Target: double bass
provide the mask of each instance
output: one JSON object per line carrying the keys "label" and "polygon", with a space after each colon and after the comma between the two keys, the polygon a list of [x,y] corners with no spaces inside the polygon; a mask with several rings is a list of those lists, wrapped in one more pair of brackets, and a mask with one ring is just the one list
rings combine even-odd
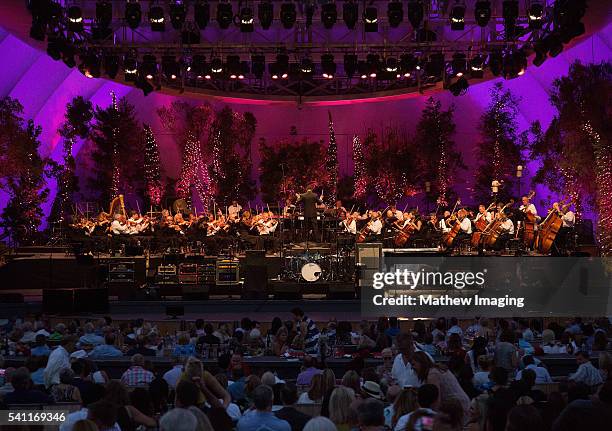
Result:
{"label": "double bass", "polygon": [[550,251],[557,235],[562,225],[563,221],[562,217],[560,213],[564,213],[569,208],[569,204],[562,205],[562,209],[559,211],[554,208],[550,210],[546,218],[542,223],[535,240],[534,249],[535,249],[542,254],[548,254]]}
{"label": "double bass", "polygon": [[[537,224],[535,215],[527,211],[527,207],[523,210],[525,217],[524,224],[523,239],[523,243],[527,248],[531,247],[534,241],[536,233],[535,228],[536,224]],[[527,198],[530,200],[535,196],[535,192],[531,191]]]}

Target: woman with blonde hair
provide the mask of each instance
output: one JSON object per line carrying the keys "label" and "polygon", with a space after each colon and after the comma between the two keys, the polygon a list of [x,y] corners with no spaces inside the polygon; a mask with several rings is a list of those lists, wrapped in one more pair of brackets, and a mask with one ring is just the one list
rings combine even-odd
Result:
{"label": "woman with blonde hair", "polygon": [[323,382],[323,393],[331,392],[336,386],[336,378],[334,373],[332,369],[327,368],[323,370],[322,374]]}
{"label": "woman with blonde hair", "polygon": [[405,415],[414,411],[418,408],[417,397],[417,393],[416,388],[412,387],[402,389],[393,404],[393,410],[392,423],[391,428],[395,430],[399,418]]}
{"label": "woman with blonde hair", "polygon": [[332,391],[329,403],[329,418],[336,426],[339,431],[347,431],[351,429],[351,420],[353,415],[351,413],[351,405],[355,399],[354,393],[349,389],[340,385]]}
{"label": "woman with blonde hair", "polygon": [[281,356],[286,353],[289,348],[289,343],[288,338],[289,336],[287,328],[285,326],[281,326],[277,331],[275,335],[274,340],[272,344],[272,352],[274,356]]}
{"label": "woman with blonde hair", "polygon": [[198,397],[198,405],[204,404],[208,398],[209,403],[212,400],[222,400],[223,407],[226,408],[231,403],[231,398],[228,392],[224,389],[216,378],[210,373],[203,369],[203,365],[201,361],[195,357],[189,357],[186,362],[179,381],[189,381],[195,383],[200,389],[200,393]]}
{"label": "woman with blonde hair", "polygon": [[298,400],[298,404],[307,404],[320,403],[322,400],[324,395],[324,391],[323,374],[315,374],[313,377],[308,391],[301,394]]}
{"label": "woman with blonde hair", "polygon": [[360,377],[357,372],[353,370],[348,370],[343,376],[341,381],[341,385],[348,388],[353,390],[355,394],[360,394],[361,390],[361,386]]}

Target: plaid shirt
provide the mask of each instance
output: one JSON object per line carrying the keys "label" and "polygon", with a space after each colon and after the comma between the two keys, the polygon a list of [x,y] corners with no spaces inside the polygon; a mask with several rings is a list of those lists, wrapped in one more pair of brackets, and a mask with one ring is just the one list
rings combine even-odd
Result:
{"label": "plaid shirt", "polygon": [[139,366],[131,366],[128,370],[124,372],[121,378],[122,383],[128,386],[135,386],[149,384],[154,378],[154,374],[151,372],[146,370]]}

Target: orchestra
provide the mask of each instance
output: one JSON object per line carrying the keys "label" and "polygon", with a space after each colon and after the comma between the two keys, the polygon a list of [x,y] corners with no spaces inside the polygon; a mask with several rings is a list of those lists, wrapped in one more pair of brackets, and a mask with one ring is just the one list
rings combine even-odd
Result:
{"label": "orchestra", "polygon": [[[381,242],[385,248],[405,248],[436,247],[441,251],[466,253],[497,252],[510,249],[547,254],[567,249],[577,218],[566,201],[554,202],[544,218],[540,217],[532,200],[533,194],[521,197],[521,206],[515,209],[513,200],[507,203],[500,202],[482,203],[470,209],[457,201],[453,208],[440,208],[422,217],[418,209],[398,209],[394,203],[383,210],[370,209],[362,211],[354,206],[347,210],[340,199],[328,209],[311,189],[306,193],[289,199],[274,212],[268,205],[244,208],[235,199],[224,209],[214,205],[211,211],[196,213],[183,205],[176,211],[172,208],[142,214],[137,209],[126,213],[121,198],[121,205],[111,205],[112,214],[102,211],[95,218],[77,217],[71,226],[74,231],[91,238],[105,236],[121,238],[157,235],[177,235],[203,242],[212,249],[219,249],[235,243],[242,249],[263,248],[278,252],[284,245],[300,241],[320,241],[310,233],[321,229],[351,238],[357,243],[370,242]],[[298,206],[310,200],[309,217],[304,217]]]}

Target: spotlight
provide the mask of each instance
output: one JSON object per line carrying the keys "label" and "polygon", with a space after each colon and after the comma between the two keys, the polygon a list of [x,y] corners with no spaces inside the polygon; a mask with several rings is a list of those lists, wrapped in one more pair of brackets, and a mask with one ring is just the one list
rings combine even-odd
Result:
{"label": "spotlight", "polygon": [[393,0],[388,3],[388,8],[387,12],[389,24],[392,28],[396,28],[400,25],[403,20],[403,6],[400,0]]}
{"label": "spotlight", "polygon": [[399,67],[397,59],[393,57],[386,58],[385,71],[390,73],[395,74],[399,71]]}
{"label": "spotlight", "polygon": [[484,58],[479,54],[470,60],[470,73],[471,77],[476,78],[482,78],[484,75]]}
{"label": "spotlight", "polygon": [[135,29],[139,27],[142,17],[142,12],[141,7],[137,0],[129,0],[130,2],[126,4],[125,15],[125,19],[128,25],[131,29]]}
{"label": "spotlight", "polygon": [[451,92],[454,96],[459,96],[464,95],[469,87],[469,84],[466,78],[462,76],[456,82],[452,84],[448,87]]}
{"label": "spotlight", "polygon": [[170,81],[174,81],[178,79],[181,73],[180,66],[176,61],[175,57],[171,55],[167,56],[162,56],[162,71],[166,79]]}
{"label": "spotlight", "polygon": [[527,12],[528,18],[529,28],[533,30],[534,29],[541,29],[543,21],[544,15],[544,9],[542,3],[532,3],[529,7]]}
{"label": "spotlight", "polygon": [[464,3],[456,3],[452,8],[450,12],[450,24],[451,30],[456,31],[463,31],[465,26],[465,13],[466,7]]}
{"label": "spotlight", "polygon": [[504,78],[509,79],[515,78],[524,74],[527,66],[527,60],[524,51],[520,50],[513,50],[506,53],[503,58],[503,74]]}
{"label": "spotlight", "polygon": [[368,54],[366,58],[367,72],[367,76],[371,78],[376,78],[377,76],[378,71],[380,68],[380,59],[379,55],[375,54]]}
{"label": "spotlight", "polygon": [[408,19],[412,27],[415,29],[419,28],[423,19],[424,15],[424,10],[422,0],[412,0],[408,2],[407,9]]}
{"label": "spotlight", "polygon": [[377,8],[373,6],[369,6],[365,8],[363,16],[364,24],[364,30],[367,32],[378,32],[378,25]]}
{"label": "spotlight", "polygon": [[218,24],[221,29],[228,29],[230,25],[233,21],[233,14],[232,7],[231,3],[219,2],[217,6],[217,12],[216,17]]}
{"label": "spotlight", "polygon": [[198,80],[204,79],[208,73],[209,75],[204,55],[194,55],[192,59],[191,66],[191,72]]}
{"label": "spotlight", "polygon": [[314,71],[314,67],[313,63],[311,59],[307,57],[306,57],[301,60],[299,70],[301,74],[305,77],[311,77]]}
{"label": "spotlight", "polygon": [[285,54],[278,54],[276,57],[276,62],[271,64],[270,65],[270,71],[272,79],[276,80],[279,79],[288,79],[289,63],[289,57]]}
{"label": "spotlight", "polygon": [[145,78],[151,80],[157,75],[157,71],[158,67],[157,64],[157,60],[155,56],[150,54],[148,55],[143,55],[142,62],[140,66],[140,76]]}
{"label": "spotlight", "polygon": [[160,6],[151,5],[149,10],[148,17],[152,31],[161,32],[165,31],[165,22],[164,9]]}
{"label": "spotlight", "polygon": [[507,40],[514,39],[516,32],[516,21],[518,17],[519,13],[519,6],[517,0],[504,0],[502,3],[502,14],[504,21],[505,36]]}
{"label": "spotlight", "polygon": [[109,1],[98,1],[96,4],[96,23],[99,28],[104,29],[109,28],[112,22],[112,3]]}
{"label": "spotlight", "polygon": [[282,24],[285,29],[291,29],[294,25],[296,21],[296,8],[295,3],[289,2],[281,4],[280,17]]}
{"label": "spotlight", "polygon": [[343,8],[343,19],[348,29],[354,29],[358,19],[358,4],[352,0],[344,1]]}
{"label": "spotlight", "polygon": [[358,64],[358,73],[360,78],[363,79],[367,79],[369,75],[369,70],[368,72],[369,67],[366,61],[359,61]]}
{"label": "spotlight", "polygon": [[254,31],[254,19],[253,10],[249,7],[245,7],[240,10],[240,17],[239,15],[240,23],[240,28],[241,32],[245,32],[245,33]]}
{"label": "spotlight", "polygon": [[198,1],[194,6],[194,19],[199,29],[204,30],[210,21],[210,4],[206,1]]}
{"label": "spotlight", "polygon": [[217,75],[222,73],[223,71],[223,66],[222,62],[220,58],[216,57],[211,60],[211,71],[212,73]]}
{"label": "spotlight", "polygon": [[480,0],[475,3],[475,12],[474,10],[476,24],[481,27],[486,27],[490,21],[491,15],[491,5],[490,1],[486,0],[484,1]]}
{"label": "spotlight", "polygon": [[400,69],[404,77],[410,77],[413,72],[417,66],[417,60],[413,54],[405,54],[401,55],[400,60]]}
{"label": "spotlight", "polygon": [[265,71],[265,56],[263,55],[252,55],[251,60],[251,73],[258,79],[262,79],[263,75]]}
{"label": "spotlight", "polygon": [[466,55],[463,53],[454,53],[451,63],[452,73],[455,76],[459,77],[463,76],[467,69],[467,64]]}
{"label": "spotlight", "polygon": [[335,75],[337,67],[334,61],[334,56],[331,54],[323,54],[321,57],[322,76],[327,79],[333,79]]}
{"label": "spotlight", "polygon": [[83,32],[83,17],[81,8],[77,6],[70,6],[67,11],[67,16],[68,20],[67,25],[68,30],[74,32]]}
{"label": "spotlight", "polygon": [[169,15],[170,13],[170,19],[172,27],[176,30],[181,30],[185,22],[187,13],[187,9],[185,4],[180,0],[176,0],[170,4]]}
{"label": "spotlight", "polygon": [[353,77],[357,70],[358,63],[358,59],[357,55],[353,54],[345,54],[344,57],[344,69],[345,73],[349,78]]}
{"label": "spotlight", "polygon": [[119,57],[116,55],[110,54],[104,56],[103,63],[104,69],[106,74],[109,78],[114,79],[118,73],[119,67]]}
{"label": "spotlight", "polygon": [[81,64],[79,65],[79,69],[83,75],[84,75],[88,78],[99,78],[101,75],[101,63],[100,59],[96,53],[92,52],[88,52],[81,57]]}
{"label": "spotlight", "polygon": [[124,58],[124,77],[125,81],[130,82],[135,82],[137,77],[138,68],[138,64],[136,58],[130,55]]}
{"label": "spotlight", "polygon": [[323,24],[326,29],[331,29],[337,21],[337,8],[335,3],[327,3],[322,5],[321,14],[321,20]]}
{"label": "spotlight", "polygon": [[228,55],[226,61],[227,75],[228,73],[229,78],[233,80],[238,79],[238,77],[241,73],[241,68],[240,57],[237,55]]}
{"label": "spotlight", "polygon": [[273,21],[274,15],[273,5],[270,0],[266,0],[259,3],[258,8],[258,16],[262,29],[267,30],[271,27]]}

